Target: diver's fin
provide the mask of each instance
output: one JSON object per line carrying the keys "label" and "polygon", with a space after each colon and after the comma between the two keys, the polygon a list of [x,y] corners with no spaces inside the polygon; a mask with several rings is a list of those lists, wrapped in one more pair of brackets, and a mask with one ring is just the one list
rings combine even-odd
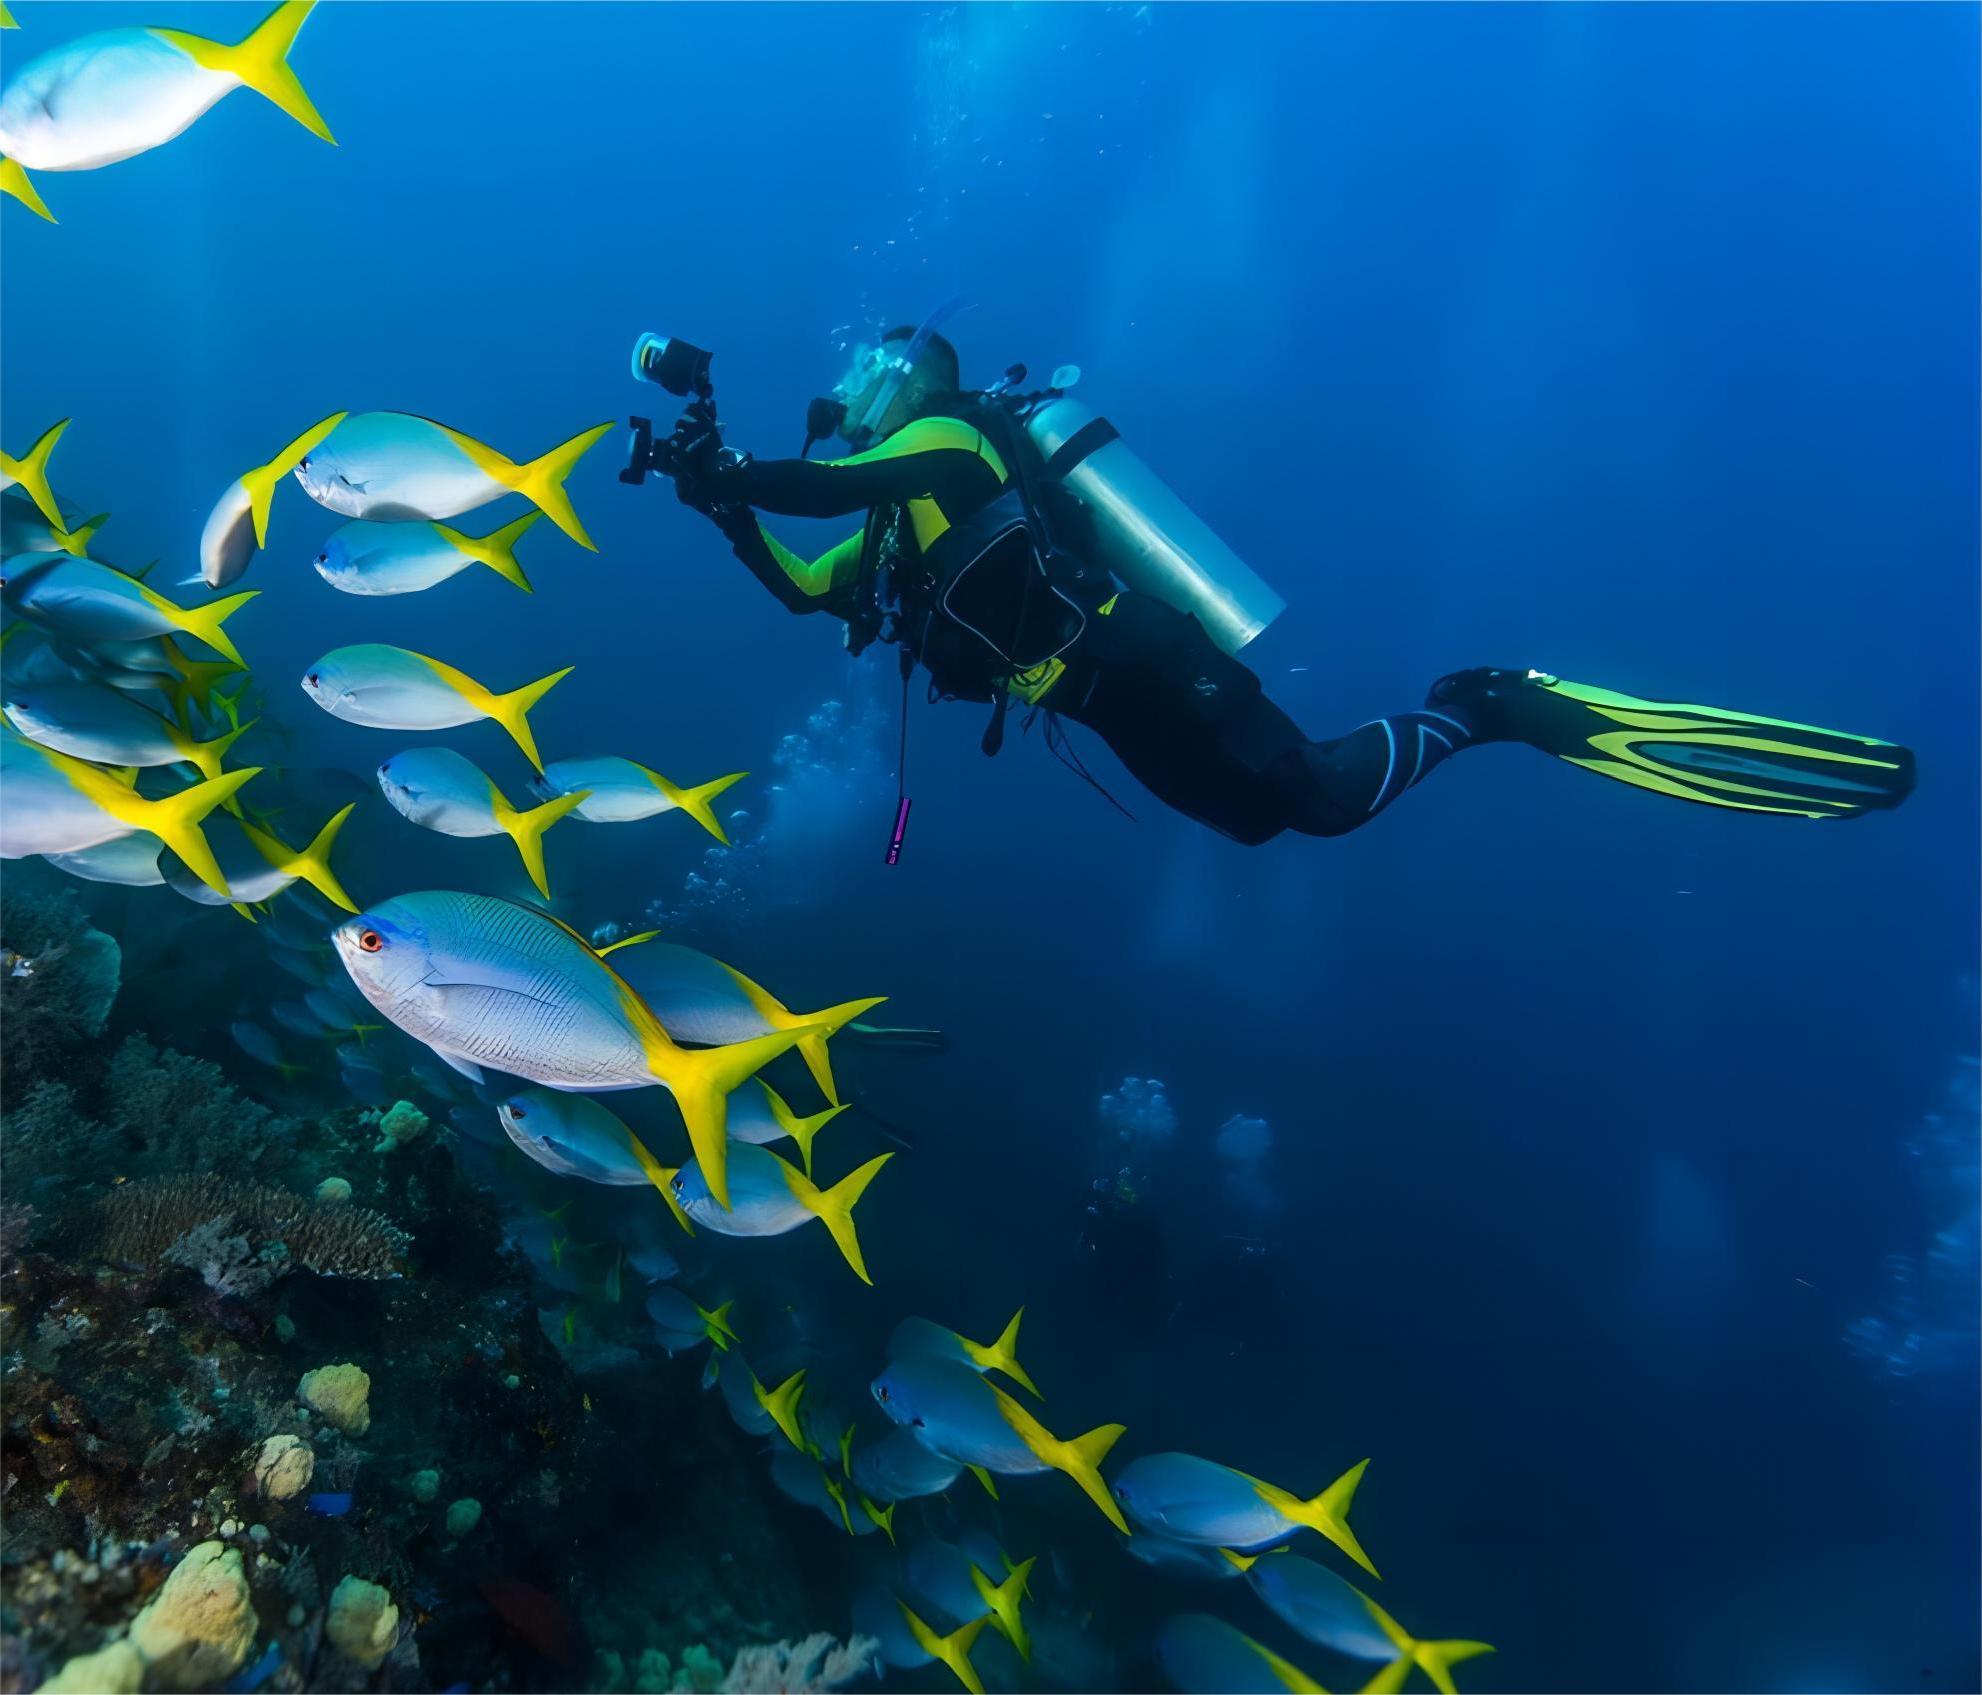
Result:
{"label": "diver's fin", "polygon": [[822,1220],[854,1272],[865,1282],[872,1285],[854,1225],[852,1209],[879,1170],[895,1156],[890,1152],[876,1156],[827,1189],[820,1189],[811,1179],[786,1164],[786,1181],[800,1202]]}
{"label": "diver's fin", "polygon": [[613,428],[612,422],[599,424],[558,445],[537,459],[512,467],[509,485],[524,495],[572,539],[590,551],[598,551],[585,529],[563,485],[567,475],[586,451]]}
{"label": "diver's fin", "polygon": [[207,645],[236,667],[246,668],[246,662],[222,626],[224,622],[259,594],[258,590],[246,591],[195,607],[181,607],[139,586],[139,591],[156,609],[170,614],[175,627]]}
{"label": "diver's fin", "polygon": [[1128,1527],[1098,1468],[1126,1427],[1108,1423],[1070,1440],[1053,1437],[1022,1405],[995,1384],[988,1384],[1006,1421],[1033,1454],[1049,1466],[1070,1476],[1121,1533],[1129,1534]]}
{"label": "diver's fin", "polygon": [[1349,1526],[1348,1517],[1353,1498],[1369,1462],[1367,1458],[1346,1471],[1319,1494],[1307,1501],[1256,1478],[1249,1478],[1259,1495],[1291,1522],[1314,1529],[1375,1578],[1380,1576]]}
{"label": "diver's fin", "polygon": [[1599,687],[1568,682],[1543,672],[1484,669],[1445,679],[1433,688],[1433,706],[1445,701],[1475,707],[1492,735],[1518,740],[1599,775],[1674,798],[1741,811],[1811,818],[1849,817],[1900,805],[1915,786],[1915,759],[1910,750],[1878,739],[1714,707],[1641,699]]}
{"label": "diver's fin", "polygon": [[970,1695],[984,1695],[984,1687],[969,1658],[969,1649],[992,1616],[988,1613],[968,1622],[946,1636],[939,1635],[897,1596],[897,1602],[914,1639],[921,1649],[950,1669]]}
{"label": "diver's fin", "polygon": [[[65,417],[45,431],[19,459],[0,451],[0,473],[27,493],[44,518],[59,531],[65,522],[48,478],[48,462],[54,447],[73,420]],[[0,167],[0,187],[19,196],[19,188],[8,183],[8,168],[20,178],[20,187],[25,185],[25,177],[13,161],[7,160]],[[37,198],[31,203],[47,217],[46,207],[40,207]]]}
{"label": "diver's fin", "polygon": [[994,1583],[973,1563],[970,1569],[973,1584],[997,1627],[1017,1651],[1023,1661],[1030,1663],[1031,1646],[1021,1613],[1021,1601],[1026,1591],[1026,1583],[1036,1558],[1028,1558],[1010,1570],[1002,1582]]}
{"label": "diver's fin", "polygon": [[[0,157],[0,192],[10,196],[47,221],[54,223],[58,221],[32,184],[26,172],[15,159]],[[60,524],[60,518],[43,508],[43,513],[51,523]]]}
{"label": "diver's fin", "polygon": [[287,62],[287,54],[316,0],[285,0],[246,39],[232,46],[176,30],[154,29],[147,32],[172,43],[205,69],[231,74],[266,98],[320,138],[335,145],[334,137]]}
{"label": "diver's fin", "polygon": [[257,548],[265,547],[274,491],[280,480],[294,470],[349,414],[341,410],[323,418],[289,443],[269,461],[244,473],[240,480],[248,495]]}
{"label": "diver's fin", "polygon": [[760,1077],[756,1081],[767,1097],[775,1123],[798,1145],[805,1174],[809,1179],[813,1171],[813,1143],[819,1131],[846,1108],[842,1105],[830,1106],[818,1113],[804,1117],[794,1114],[781,1095]]}
{"label": "diver's fin", "polygon": [[510,523],[479,537],[472,537],[443,524],[435,523],[435,530],[460,552],[472,559],[485,565],[525,593],[535,593],[515,556],[514,545],[517,539],[544,516],[542,510],[532,510]]}
{"label": "diver's fin", "polygon": [[550,826],[582,804],[592,791],[575,791],[522,811],[515,809],[490,783],[494,820],[514,841],[525,868],[539,892],[546,900],[551,899],[544,856],[543,834]]}
{"label": "diver's fin", "polygon": [[503,695],[484,690],[484,709],[508,732],[539,774],[544,770],[526,713],[576,667],[566,667]]}
{"label": "diver's fin", "polygon": [[738,772],[688,788],[678,786],[650,768],[639,766],[640,770],[675,807],[687,813],[720,843],[728,846],[728,837],[710,805],[714,799],[734,784],[748,776],[749,772]]}
{"label": "diver's fin", "polygon": [[1024,1310],[1021,1305],[994,1343],[987,1345],[959,1337],[965,1353],[980,1370],[999,1370],[1035,1397],[1044,1399],[1018,1360],[1016,1354],[1017,1337]]}

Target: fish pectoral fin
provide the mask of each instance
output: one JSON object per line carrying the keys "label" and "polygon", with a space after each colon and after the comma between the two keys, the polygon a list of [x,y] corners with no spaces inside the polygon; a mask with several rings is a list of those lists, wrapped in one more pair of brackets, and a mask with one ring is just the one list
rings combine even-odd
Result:
{"label": "fish pectoral fin", "polygon": [[441,1049],[432,1050],[450,1067],[471,1082],[479,1085],[485,1082],[484,1073],[479,1066],[463,1057]]}

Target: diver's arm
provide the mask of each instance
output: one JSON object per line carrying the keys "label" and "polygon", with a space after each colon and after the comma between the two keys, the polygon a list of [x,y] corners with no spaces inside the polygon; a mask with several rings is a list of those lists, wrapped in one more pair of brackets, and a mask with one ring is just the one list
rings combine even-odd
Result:
{"label": "diver's arm", "polygon": [[863,527],[815,560],[807,561],[783,546],[746,511],[723,526],[737,556],[788,611],[795,613],[825,611],[844,616],[845,592],[857,578],[865,533]]}
{"label": "diver's arm", "polygon": [[916,420],[876,447],[844,459],[829,462],[800,459],[745,462],[713,471],[703,482],[711,499],[718,504],[742,504],[775,514],[806,517],[835,517],[919,498],[932,498],[951,510],[991,498],[1003,483],[993,457],[988,457],[980,431],[947,416]]}

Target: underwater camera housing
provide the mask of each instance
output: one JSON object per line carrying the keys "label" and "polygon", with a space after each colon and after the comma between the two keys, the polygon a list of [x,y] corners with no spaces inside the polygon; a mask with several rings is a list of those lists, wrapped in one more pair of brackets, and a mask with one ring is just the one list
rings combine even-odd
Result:
{"label": "underwater camera housing", "polygon": [[621,482],[641,485],[650,471],[669,477],[708,470],[723,451],[710,372],[713,353],[684,340],[645,332],[636,340],[630,361],[634,380],[652,382],[689,403],[669,436],[656,441],[651,419],[632,415],[628,420],[631,431],[627,466],[619,473]]}

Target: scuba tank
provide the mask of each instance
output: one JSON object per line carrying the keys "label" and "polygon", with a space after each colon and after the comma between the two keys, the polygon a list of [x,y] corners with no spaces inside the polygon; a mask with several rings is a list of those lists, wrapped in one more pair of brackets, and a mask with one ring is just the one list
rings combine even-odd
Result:
{"label": "scuba tank", "polygon": [[1126,445],[1113,425],[1080,402],[1055,389],[1023,414],[1023,428],[1045,462],[1045,476],[1059,482],[1083,503],[1093,518],[1098,564],[1107,568],[1126,586],[1194,616],[1223,651],[1234,655],[1285,610],[1285,600],[1254,572]]}

